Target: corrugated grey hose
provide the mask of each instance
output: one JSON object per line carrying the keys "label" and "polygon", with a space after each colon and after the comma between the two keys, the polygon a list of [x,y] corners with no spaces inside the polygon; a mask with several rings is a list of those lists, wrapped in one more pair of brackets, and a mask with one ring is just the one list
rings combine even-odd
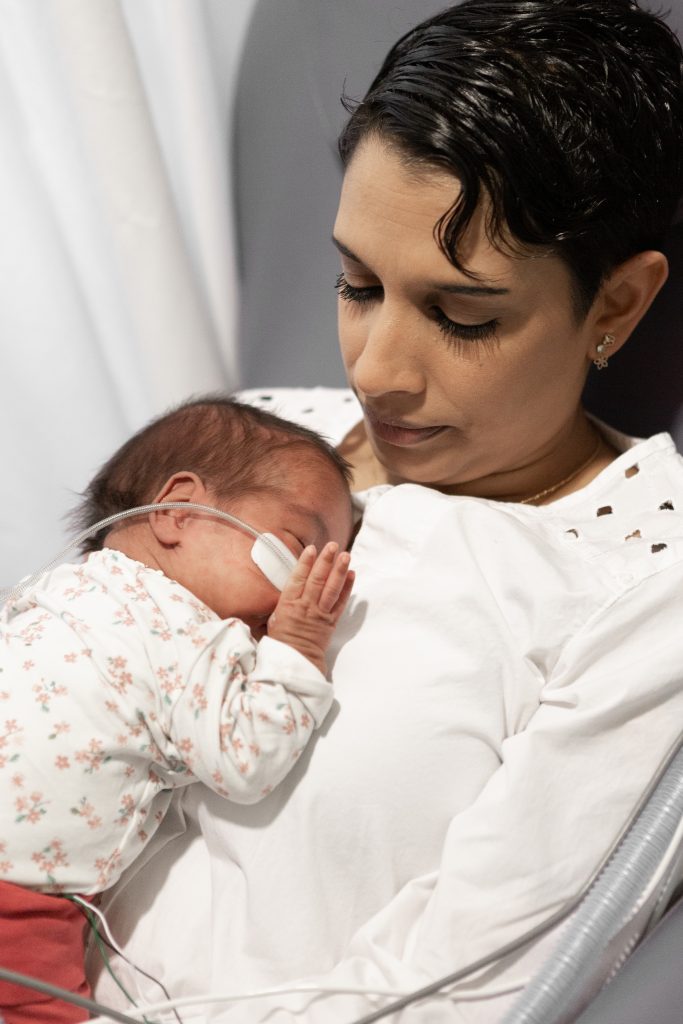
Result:
{"label": "corrugated grey hose", "polygon": [[527,986],[503,1020],[501,1024],[569,1024],[583,1008],[587,987],[601,972],[601,956],[631,914],[639,897],[643,894],[665,856],[683,816],[683,747],[681,747],[666,769],[648,800],[583,899],[552,954]]}

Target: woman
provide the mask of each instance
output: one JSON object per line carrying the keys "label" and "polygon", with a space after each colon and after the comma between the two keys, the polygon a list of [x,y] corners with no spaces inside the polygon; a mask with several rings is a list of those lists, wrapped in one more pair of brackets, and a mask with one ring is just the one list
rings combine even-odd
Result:
{"label": "woman", "polygon": [[[678,740],[683,707],[681,615],[683,594],[683,464],[666,434],[636,443],[584,415],[579,398],[592,361],[603,367],[625,342],[661,287],[668,271],[660,248],[682,190],[683,112],[680,46],[662,24],[627,0],[467,0],[409,33],[392,51],[340,139],[346,171],[334,236],[343,263],[338,285],[341,348],[353,392],[254,392],[250,397],[326,432],[353,463],[364,517],[352,551],[358,579],[334,667],[338,714],[278,792],[246,812],[191,794],[178,810],[186,832],[115,894],[107,912],[119,937],[130,933],[127,954],[179,995],[191,992],[260,989],[312,975],[314,985],[404,992],[488,957],[487,967],[451,987],[448,1002],[415,1010],[414,1020],[497,1021],[552,946],[557,924],[596,873]],[[324,994],[244,1002],[214,1018],[227,1021],[352,1021],[383,998]]]}

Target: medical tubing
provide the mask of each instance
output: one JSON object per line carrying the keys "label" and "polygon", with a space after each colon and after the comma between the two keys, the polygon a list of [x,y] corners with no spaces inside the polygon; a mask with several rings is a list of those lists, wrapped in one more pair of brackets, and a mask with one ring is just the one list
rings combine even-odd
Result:
{"label": "medical tubing", "polygon": [[38,570],[23,579],[13,586],[0,590],[0,605],[6,601],[16,599],[43,575],[58,566],[67,554],[91,536],[122,520],[133,516],[171,510],[188,510],[206,513],[240,528],[269,547],[272,552],[282,561],[282,554],[269,538],[230,513],[206,505],[189,502],[161,502],[139,506],[113,514],[99,521],[81,532],[56,556]]}
{"label": "medical tubing", "polygon": [[0,967],[0,980],[6,981],[18,985],[49,995],[66,1002],[123,1024],[140,1024],[139,1017],[132,1017],[105,1006],[95,1001],[25,974]]}
{"label": "medical tubing", "polygon": [[649,799],[595,880],[550,956],[525,988],[500,1024],[562,1024],[571,1020],[582,1010],[589,979],[601,970],[600,956],[629,916],[665,856],[683,816],[683,747],[679,747]]}
{"label": "medical tubing", "polygon": [[[347,1024],[371,1024],[391,1016],[410,1005],[427,1000],[464,979],[473,975],[497,960],[501,960],[520,949],[558,924],[571,913],[584,905],[589,894],[602,879],[605,872],[644,813],[646,808],[654,808],[653,802],[656,792],[663,792],[660,788],[666,776],[670,779],[674,779],[674,757],[671,757],[648,794],[619,844],[606,862],[598,877],[575,897],[574,901],[567,904],[548,919],[512,941],[475,961],[419,989],[406,994],[395,1001],[354,1020]],[[505,1018],[500,1024],[521,1024],[515,1019]],[[674,810],[673,829],[675,833],[677,810]],[[516,1010],[522,1003],[521,997],[512,1009]],[[675,759],[683,757],[682,745]],[[551,1018],[542,1018],[544,1024],[551,1024]],[[683,781],[677,773],[677,784]],[[530,989],[527,985],[522,996]]]}

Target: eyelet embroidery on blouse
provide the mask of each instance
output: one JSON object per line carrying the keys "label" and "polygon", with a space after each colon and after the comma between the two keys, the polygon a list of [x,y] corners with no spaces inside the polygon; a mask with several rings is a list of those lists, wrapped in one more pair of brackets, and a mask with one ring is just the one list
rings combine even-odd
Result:
{"label": "eyelet embroidery on blouse", "polygon": [[640,472],[639,466],[637,463],[627,468],[624,472],[624,476],[627,478],[631,478],[636,475]]}
{"label": "eyelet embroidery on blouse", "polygon": [[[597,508],[596,513],[596,517],[600,517],[614,514],[614,508],[610,505],[605,505]],[[652,554],[656,554],[667,549],[668,545],[663,542],[654,542],[650,544],[650,550]],[[627,542],[633,540],[642,539],[642,534],[640,529],[636,528],[624,536],[624,541]],[[658,511],[676,511],[672,499],[665,499],[658,507]],[[573,527],[565,530],[565,535],[569,535],[577,539],[581,538],[578,528]],[[635,475],[639,472],[639,467],[635,465],[628,468],[625,472],[625,477],[631,477]]]}

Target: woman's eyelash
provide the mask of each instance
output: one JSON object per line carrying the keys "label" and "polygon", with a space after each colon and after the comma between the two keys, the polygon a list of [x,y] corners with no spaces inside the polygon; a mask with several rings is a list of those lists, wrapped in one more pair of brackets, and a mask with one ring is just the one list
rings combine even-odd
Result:
{"label": "woman's eyelash", "polygon": [[340,273],[335,282],[335,288],[342,299],[360,304],[369,302],[376,298],[381,291],[381,286],[375,286],[360,288],[351,285],[347,282],[343,273]]}
{"label": "woman's eyelash", "polygon": [[483,323],[466,325],[458,323],[447,317],[439,307],[433,307],[434,318],[441,332],[449,338],[474,342],[488,340],[495,336],[499,323],[498,319],[492,319]]}
{"label": "woman's eyelash", "polygon": [[[434,319],[442,333],[449,339],[473,342],[487,340],[494,336],[500,323],[496,318],[480,324],[460,324],[450,319],[439,307],[435,306],[432,310]],[[342,299],[360,305],[367,304],[378,298],[382,290],[381,285],[360,288],[350,285],[343,273],[339,273],[335,283],[335,288]]]}

